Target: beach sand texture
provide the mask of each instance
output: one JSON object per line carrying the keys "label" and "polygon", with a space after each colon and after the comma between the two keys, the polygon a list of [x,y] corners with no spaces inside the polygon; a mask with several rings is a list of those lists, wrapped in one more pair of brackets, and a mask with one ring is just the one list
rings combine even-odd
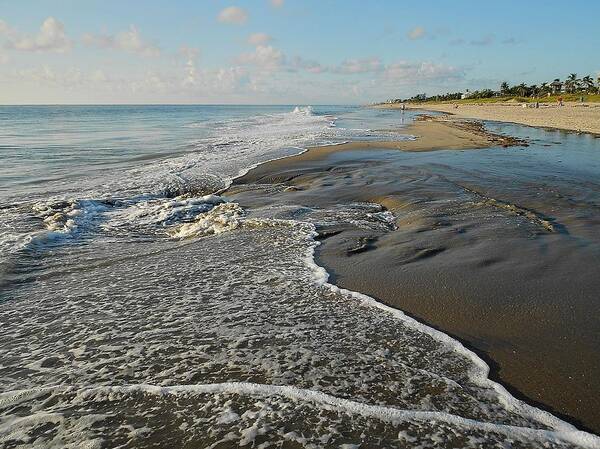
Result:
{"label": "beach sand texture", "polygon": [[[454,103],[435,103],[419,104],[413,103],[408,105],[409,108],[420,109],[450,113],[459,117],[517,123],[530,126],[555,128],[573,131],[600,134],[600,104],[592,103],[566,103],[561,107],[556,104],[547,104],[542,102],[539,109],[528,107],[524,109],[520,103],[498,103],[460,104],[457,109]],[[394,109],[402,107],[398,104],[378,105],[377,107]]]}

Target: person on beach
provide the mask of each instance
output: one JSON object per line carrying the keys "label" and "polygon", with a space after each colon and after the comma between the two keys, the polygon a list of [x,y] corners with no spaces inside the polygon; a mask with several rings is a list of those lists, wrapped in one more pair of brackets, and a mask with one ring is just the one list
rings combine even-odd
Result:
{"label": "person on beach", "polygon": [[560,107],[561,106],[562,108],[563,104],[563,100],[562,96],[559,96],[557,100]]}

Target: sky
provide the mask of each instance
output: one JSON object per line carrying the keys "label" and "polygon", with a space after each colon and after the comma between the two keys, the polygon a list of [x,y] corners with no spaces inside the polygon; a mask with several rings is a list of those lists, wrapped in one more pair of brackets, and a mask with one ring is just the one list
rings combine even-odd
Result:
{"label": "sky", "polygon": [[0,104],[107,104],[111,103],[272,104],[361,104],[393,98],[404,98],[419,93],[431,94],[498,87],[501,82],[537,84],[573,73],[597,77],[600,73],[600,2],[585,0],[521,0],[517,1],[447,0],[412,1],[398,0],[164,0],[125,1],[107,0],[0,0]]}

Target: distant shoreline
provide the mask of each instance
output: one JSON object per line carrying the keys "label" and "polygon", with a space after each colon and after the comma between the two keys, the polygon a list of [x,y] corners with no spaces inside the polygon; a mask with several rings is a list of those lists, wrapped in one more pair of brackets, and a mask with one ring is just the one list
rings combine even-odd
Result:
{"label": "distant shoreline", "polygon": [[440,102],[376,104],[372,107],[387,109],[401,109],[403,104],[409,109],[416,109],[442,112],[454,115],[458,117],[514,123],[536,127],[551,128],[582,133],[587,133],[600,136],[600,103],[588,103],[568,102],[561,106],[557,104],[540,102],[540,108],[533,108],[531,103],[507,102],[491,102],[469,103],[457,101],[455,102]]}
{"label": "distant shoreline", "polygon": [[287,164],[289,158],[295,158],[306,161],[315,159],[316,160],[333,153],[354,150],[388,149],[409,152],[426,152],[442,150],[474,150],[496,146],[528,146],[527,142],[513,137],[493,133],[487,130],[483,125],[449,117],[434,117],[423,113],[411,124],[401,129],[402,134],[415,136],[415,140],[359,141],[340,144],[311,147],[307,152],[281,160],[281,164]]}

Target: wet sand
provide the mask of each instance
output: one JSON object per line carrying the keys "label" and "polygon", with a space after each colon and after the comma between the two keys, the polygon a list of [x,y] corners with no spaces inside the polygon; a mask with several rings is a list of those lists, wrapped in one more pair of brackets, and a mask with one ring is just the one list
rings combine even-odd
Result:
{"label": "wet sand", "polygon": [[[593,181],[547,184],[548,174],[534,161],[524,162],[523,141],[485,132],[478,125],[437,121],[417,122],[401,132],[420,137],[415,141],[353,143],[312,149],[302,155],[263,164],[236,181],[226,194],[245,207],[283,205],[319,208],[354,202],[376,202],[395,213],[397,230],[389,232],[368,232],[351,226],[341,227],[320,226],[319,263],[325,266],[338,286],[365,293],[455,337],[480,354],[492,368],[492,375],[519,397],[551,411],[585,429],[600,433],[600,362],[596,352],[600,341],[597,319],[600,307],[596,300],[600,285],[597,266],[600,260],[598,186]],[[490,147],[471,157],[472,151],[430,152],[445,149],[462,150]],[[517,173],[520,169],[534,173],[529,179]]]}
{"label": "wet sand", "polygon": [[303,161],[321,159],[326,155],[342,151],[364,149],[392,149],[413,152],[424,152],[440,150],[455,150],[478,149],[493,146],[526,146],[527,142],[511,137],[490,132],[484,129],[479,122],[471,122],[463,120],[457,120],[447,116],[434,117],[426,114],[421,114],[416,121],[402,130],[402,134],[413,136],[415,140],[363,141],[313,148],[299,157]]}

